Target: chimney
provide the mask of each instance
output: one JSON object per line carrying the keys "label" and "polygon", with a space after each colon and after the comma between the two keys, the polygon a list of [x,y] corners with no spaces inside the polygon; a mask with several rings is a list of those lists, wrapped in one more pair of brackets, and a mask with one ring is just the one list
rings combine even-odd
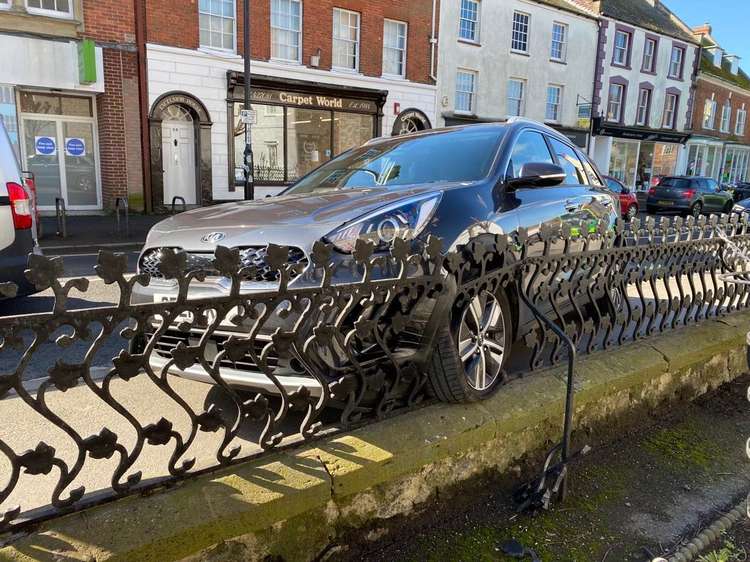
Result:
{"label": "chimney", "polygon": [[696,35],[711,35],[712,31],[712,26],[708,23],[704,23],[703,25],[692,28],[692,32]]}
{"label": "chimney", "polygon": [[737,75],[739,70],[739,65],[740,57],[736,55],[726,55],[726,59],[730,64],[730,70],[733,75]]}

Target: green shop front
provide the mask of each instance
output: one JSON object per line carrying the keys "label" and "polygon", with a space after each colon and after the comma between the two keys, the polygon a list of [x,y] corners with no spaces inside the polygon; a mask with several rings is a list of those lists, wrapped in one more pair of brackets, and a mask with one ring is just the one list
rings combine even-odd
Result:
{"label": "green shop front", "polygon": [[[254,159],[254,173],[257,197],[278,193],[286,186],[332,158],[381,134],[383,108],[387,95],[387,91],[347,87],[311,82],[290,80],[252,75],[251,108],[254,112],[254,124],[250,125]],[[245,142],[245,127],[239,115],[244,108],[244,77],[242,73],[231,71],[228,75],[228,94],[227,99],[230,190],[242,194],[244,182],[243,157]]]}

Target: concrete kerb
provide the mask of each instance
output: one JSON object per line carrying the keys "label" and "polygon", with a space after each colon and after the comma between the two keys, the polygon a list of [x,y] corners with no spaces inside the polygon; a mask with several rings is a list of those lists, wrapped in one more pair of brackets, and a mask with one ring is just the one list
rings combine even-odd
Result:
{"label": "concrete kerb", "polygon": [[[133,496],[43,523],[35,531],[0,549],[0,560],[167,560],[189,557],[196,560],[257,559],[276,553],[291,561],[311,559],[342,530],[355,528],[367,521],[409,513],[439,490],[490,470],[505,470],[526,453],[542,448],[560,437],[565,387],[563,367],[539,373],[512,382],[487,401],[471,405],[434,405],[291,450],[284,451],[184,482],[178,486],[146,496]],[[750,312],[731,317],[731,322],[713,321],[581,359],[577,370],[576,427],[582,429],[609,422],[636,407],[652,408],[676,398],[693,398],[745,372],[745,335],[750,329]]]}

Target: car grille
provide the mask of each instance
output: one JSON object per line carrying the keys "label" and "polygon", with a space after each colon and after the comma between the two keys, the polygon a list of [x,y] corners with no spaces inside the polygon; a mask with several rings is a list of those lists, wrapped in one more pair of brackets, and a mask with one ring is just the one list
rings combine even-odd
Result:
{"label": "car grille", "polygon": [[[155,354],[165,359],[172,359],[171,352],[182,342],[185,346],[198,345],[202,333],[185,332],[175,329],[169,329],[161,335],[155,344],[154,349]],[[219,363],[223,367],[246,371],[261,372],[249,352],[241,360],[234,362],[226,358]],[[228,334],[214,334],[210,336],[205,356],[207,360],[212,361],[224,348],[224,342],[231,336]],[[272,347],[266,361],[268,367],[275,370],[279,365],[279,358],[276,352]],[[259,358],[263,350],[270,340],[263,338],[256,338],[254,344],[255,352]],[[147,340],[152,337],[154,333],[146,333]]]}
{"label": "car grille", "polygon": [[[256,267],[254,274],[245,276],[243,280],[261,282],[273,282],[279,280],[279,272],[271,268],[266,261],[267,251],[265,247],[246,247],[240,249],[240,262],[243,267]],[[201,253],[187,252],[186,257],[186,271],[203,270],[210,276],[220,276],[213,263],[214,257],[213,253]],[[154,278],[164,278],[165,276],[161,271],[160,266],[162,259],[163,248],[155,248],[145,252],[140,261],[138,270],[142,273],[147,273]],[[300,248],[290,247],[287,264],[295,266],[291,272],[291,279],[297,277],[305,268],[308,264],[308,259]]]}

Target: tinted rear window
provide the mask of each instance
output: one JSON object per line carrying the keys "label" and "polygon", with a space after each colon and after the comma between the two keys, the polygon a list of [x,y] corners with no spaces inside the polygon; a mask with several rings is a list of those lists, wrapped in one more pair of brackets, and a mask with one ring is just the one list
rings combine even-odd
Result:
{"label": "tinted rear window", "polygon": [[663,178],[658,185],[661,187],[665,187],[685,189],[690,188],[690,180],[682,178]]}

